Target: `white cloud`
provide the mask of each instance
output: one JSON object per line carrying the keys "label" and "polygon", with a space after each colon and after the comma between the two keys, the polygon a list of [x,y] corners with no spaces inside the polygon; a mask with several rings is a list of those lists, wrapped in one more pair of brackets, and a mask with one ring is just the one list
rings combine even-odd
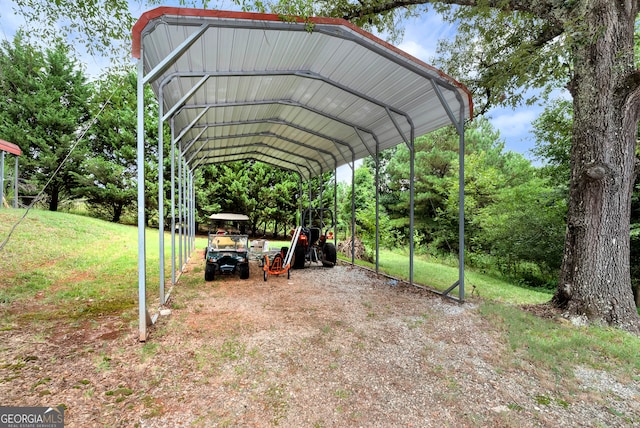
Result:
{"label": "white cloud", "polygon": [[501,138],[505,140],[505,149],[527,155],[534,146],[535,139],[532,133],[532,122],[538,117],[542,110],[542,107],[533,107],[516,110],[506,109],[495,110],[494,114],[487,118],[490,122],[500,133]]}
{"label": "white cloud", "polygon": [[525,110],[519,110],[508,112],[505,114],[501,114],[488,119],[493,125],[493,126],[499,129],[502,137],[505,138],[510,138],[519,136],[531,129],[531,122],[536,119],[540,112],[538,109],[527,109]]}
{"label": "white cloud", "polygon": [[423,45],[414,40],[407,40],[399,44],[398,48],[408,53],[416,58],[421,60],[424,62],[428,62],[429,59],[433,57],[435,53],[435,49],[431,46],[427,46]]}
{"label": "white cloud", "polygon": [[432,62],[435,55],[437,46],[439,41],[452,38],[455,34],[456,29],[454,25],[444,22],[438,14],[434,13],[426,13],[406,24],[404,37],[402,42],[398,47],[423,61],[428,63]]}

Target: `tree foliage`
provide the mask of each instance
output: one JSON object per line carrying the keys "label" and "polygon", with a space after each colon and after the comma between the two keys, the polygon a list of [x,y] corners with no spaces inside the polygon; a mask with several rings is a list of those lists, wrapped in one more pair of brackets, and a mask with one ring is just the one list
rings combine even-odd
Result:
{"label": "tree foliage", "polygon": [[267,234],[267,227],[271,235],[277,237],[279,232],[287,233],[290,228],[296,225],[300,194],[298,176],[263,163],[251,161],[239,161],[230,163],[205,165],[196,171],[197,183],[196,205],[198,222],[208,224],[208,216],[217,212],[229,212],[245,214],[250,218],[250,232],[255,235]]}
{"label": "tree foliage", "polygon": [[570,165],[571,131],[573,123],[573,115],[571,103],[567,100],[557,99],[549,103],[542,113],[533,123],[533,133],[536,138],[536,144],[532,151],[534,155],[545,163],[543,170],[557,185],[568,188],[570,177]]}
{"label": "tree foliage", "polygon": [[[486,119],[479,118],[467,127],[465,135],[465,204],[466,250],[469,262],[484,269],[490,269],[490,265],[499,265],[502,273],[522,278],[532,284],[549,283],[553,275],[557,275],[561,258],[566,210],[566,196],[547,180],[539,177],[539,171],[519,154],[505,151],[501,138]],[[415,143],[415,239],[418,252],[439,255],[458,251],[458,214],[459,166],[458,161],[459,137],[453,128],[444,128],[417,139]],[[408,217],[409,151],[405,146],[399,146],[388,161],[383,187],[388,189],[381,197],[383,208],[382,218],[388,218],[383,235],[394,237],[397,243],[407,244],[409,229]],[[382,240],[385,245],[393,244],[391,240]]]}
{"label": "tree foliage", "polygon": [[23,16],[27,24],[25,29],[31,39],[53,43],[59,40],[67,40],[78,46],[82,46],[89,54],[94,55],[109,57],[115,60],[120,60],[128,56],[131,32],[135,19],[129,10],[129,2],[125,0],[81,0],[59,1],[52,2],[47,0],[14,0],[16,13]]}
{"label": "tree foliage", "polygon": [[87,104],[89,89],[76,61],[69,54],[69,49],[61,43],[40,52],[25,41],[22,33],[17,33],[12,44],[7,41],[2,42],[0,54],[0,102],[4,106],[0,113],[0,132],[4,138],[19,144],[25,155],[21,160],[22,175],[28,177],[33,189],[44,190],[49,210],[56,211],[61,200],[71,195],[72,174],[85,156],[85,142],[80,141],[88,115]]}
{"label": "tree foliage", "polygon": [[[105,75],[94,83],[94,91],[90,104],[91,117],[95,119],[87,133],[87,143],[89,156],[81,162],[79,170],[73,174],[75,181],[74,196],[85,199],[93,214],[118,223],[127,209],[137,200],[137,139],[136,94],[137,78],[134,72],[123,73],[114,71]],[[150,106],[145,119],[147,151],[158,151],[150,144],[155,140],[157,132],[157,110],[152,91],[148,87],[145,93],[145,105]],[[152,188],[151,183],[147,183],[147,187]],[[164,151],[168,151],[168,143]]]}

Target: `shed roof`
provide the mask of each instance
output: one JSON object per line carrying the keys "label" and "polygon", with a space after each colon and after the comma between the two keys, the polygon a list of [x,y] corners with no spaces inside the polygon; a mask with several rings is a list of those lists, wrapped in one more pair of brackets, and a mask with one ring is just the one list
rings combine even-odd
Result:
{"label": "shed roof", "polygon": [[0,151],[3,151],[11,153],[19,157],[22,153],[21,149],[15,144],[0,139]]}
{"label": "shed roof", "polygon": [[160,101],[163,120],[173,120],[174,134],[188,163],[193,167],[207,163],[252,159],[299,172],[304,178],[312,177],[401,143],[451,123],[462,123],[473,115],[472,99],[468,89],[447,75],[342,19],[322,18],[288,21],[278,15],[168,7],[159,7],[143,14],[133,28],[133,56],[143,61],[144,79],[151,84]]}

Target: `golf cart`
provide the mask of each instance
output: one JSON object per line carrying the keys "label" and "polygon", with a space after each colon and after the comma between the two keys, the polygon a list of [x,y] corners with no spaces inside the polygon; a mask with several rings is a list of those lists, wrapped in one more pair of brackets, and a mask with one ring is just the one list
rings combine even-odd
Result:
{"label": "golf cart", "polygon": [[238,227],[238,223],[250,220],[246,215],[226,213],[213,214],[209,217],[211,221],[208,233],[208,243],[205,253],[205,281],[213,281],[217,275],[238,273],[241,279],[249,279],[249,240],[248,235],[241,234]]}

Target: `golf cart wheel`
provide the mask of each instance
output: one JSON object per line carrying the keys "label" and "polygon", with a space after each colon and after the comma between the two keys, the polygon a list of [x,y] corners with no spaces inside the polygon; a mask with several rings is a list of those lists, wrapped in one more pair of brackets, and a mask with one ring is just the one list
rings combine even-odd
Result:
{"label": "golf cart wheel", "polygon": [[244,264],[239,266],[240,271],[240,279],[248,279],[249,277],[249,266],[248,264]]}
{"label": "golf cart wheel", "polygon": [[207,263],[205,269],[205,273],[204,278],[205,276],[205,281],[213,281],[215,278],[215,272],[216,268],[215,265]]}
{"label": "golf cart wheel", "polygon": [[263,277],[265,282],[267,281],[267,277],[268,275],[266,270],[264,271],[263,272]]}
{"label": "golf cart wheel", "polygon": [[334,267],[337,261],[337,257],[336,248],[334,244],[330,243],[325,243],[324,247],[323,245],[322,263],[324,267]]}

